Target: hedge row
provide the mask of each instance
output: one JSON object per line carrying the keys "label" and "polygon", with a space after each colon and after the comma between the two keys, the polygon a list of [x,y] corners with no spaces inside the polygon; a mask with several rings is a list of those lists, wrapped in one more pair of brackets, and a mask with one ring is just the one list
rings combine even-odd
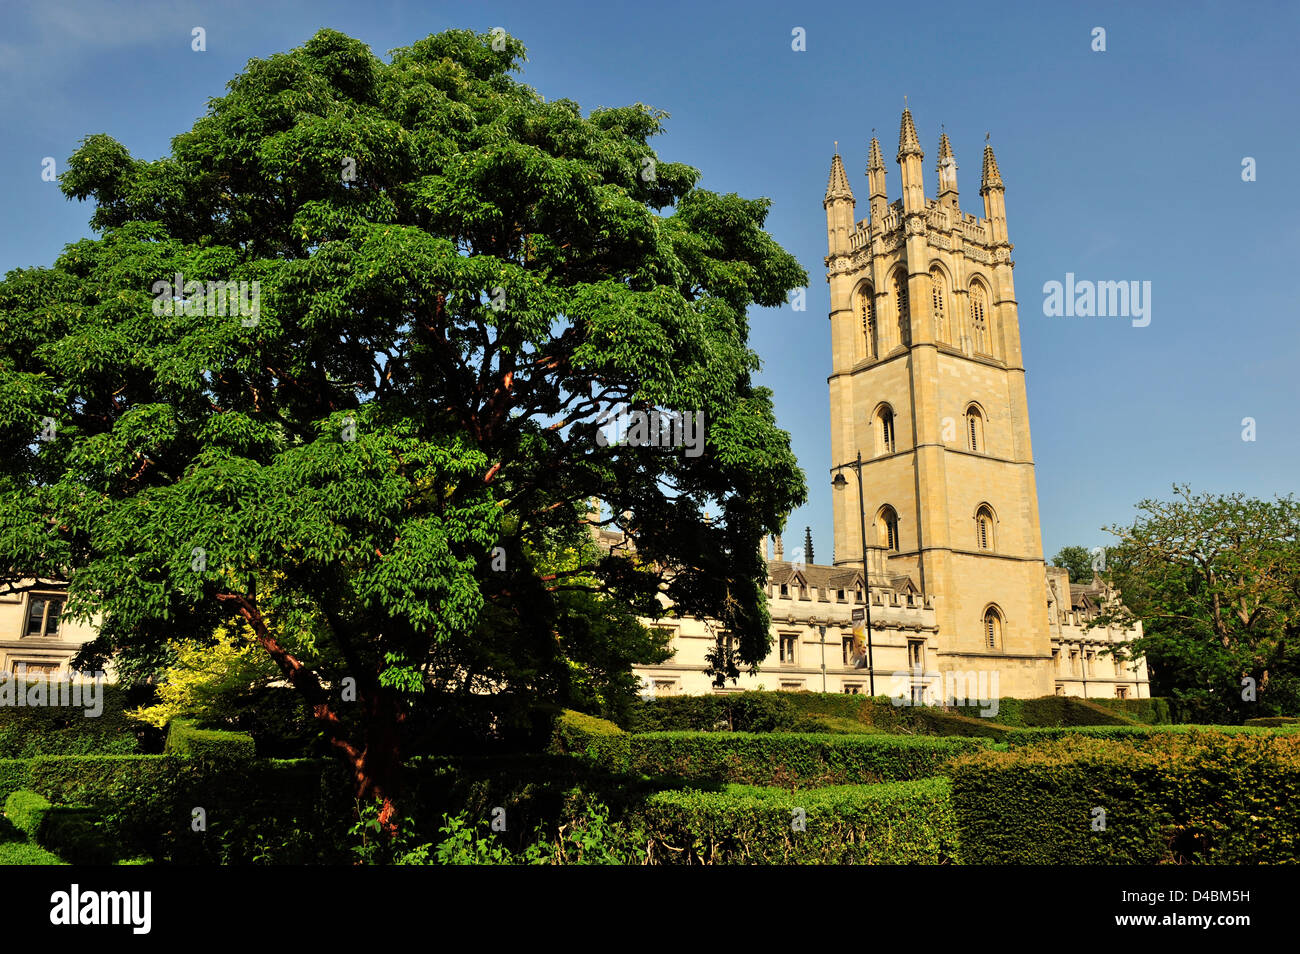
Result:
{"label": "hedge row", "polygon": [[667,791],[651,795],[634,817],[631,825],[648,840],[650,864],[941,864],[956,861],[957,832],[947,779],[929,779],[880,785],[831,787],[793,793],[778,789],[731,785],[721,792]]}
{"label": "hedge row", "polygon": [[193,721],[176,719],[169,724],[164,753],[185,756],[213,763],[226,761],[235,762],[252,760],[256,755],[256,747],[253,737],[247,733],[199,728]]}
{"label": "hedge row", "polygon": [[1224,735],[1263,734],[1286,734],[1300,729],[1300,725],[1282,725],[1273,727],[1224,725],[1220,726],[1205,726],[1182,724],[1166,725],[1089,726],[1071,727],[1031,728],[1011,730],[1005,735],[1004,740],[1010,748],[1035,745],[1067,738],[1080,737],[1129,741],[1195,735],[1209,732]]}
{"label": "hedge row", "polygon": [[635,734],[629,738],[631,772],[656,778],[671,779],[684,784],[708,784],[731,783],[801,787],[911,780],[942,774],[953,757],[982,748],[983,740],[920,736],[715,733],[668,733]]}
{"label": "hedge row", "polygon": [[1294,863],[1300,848],[1300,816],[1291,808],[1300,798],[1300,736],[1249,732],[1154,733],[1141,741],[1078,737],[1004,752],[985,752],[958,761],[953,772],[953,798],[964,862],[974,864],[1146,864],[1169,863],[1220,864]]}
{"label": "hedge row", "polygon": [[[1064,727],[1098,725],[1132,725],[1136,722],[1126,714],[1118,712],[1096,700],[1054,695],[1030,699],[1002,698],[997,700],[996,714],[992,717],[998,724],[1015,728],[1026,727]],[[958,706],[955,711],[976,718],[982,710],[976,706]],[[1148,700],[1131,700],[1143,703]],[[1105,700],[1118,702],[1129,700]]]}
{"label": "hedge row", "polygon": [[299,863],[347,860],[346,830],[353,805],[346,780],[337,762],[320,760],[264,760],[240,763],[210,762],[173,755],[139,755],[135,756],[43,756],[28,760],[0,760],[0,783],[12,790],[29,789],[59,806],[83,806],[97,837],[115,846],[117,855],[145,854],[160,861],[242,863],[258,860]]}
{"label": "hedge row", "polygon": [[37,681],[15,682],[7,679],[4,693],[22,694],[24,701],[32,698],[32,693],[40,693],[40,704],[15,705],[7,701],[0,708],[0,758],[21,758],[44,754],[129,754],[139,750],[138,735],[144,731],[124,714],[131,707],[125,691],[113,685],[101,684],[97,687],[99,715],[87,715],[88,698],[83,694],[81,706],[51,704],[51,692],[62,684]]}
{"label": "hedge row", "polygon": [[967,713],[951,712],[938,707],[896,706],[890,698],[828,693],[749,691],[709,696],[673,696],[639,701],[632,709],[627,728],[634,733],[665,731],[750,732],[810,732],[844,734],[907,734],[952,735],[997,738],[1006,729],[977,710]]}
{"label": "hedge row", "polygon": [[1146,725],[1167,725],[1173,722],[1173,713],[1169,700],[1162,697],[1153,697],[1149,698],[1096,698],[1087,700],[1094,704],[1118,713],[1135,722]]}

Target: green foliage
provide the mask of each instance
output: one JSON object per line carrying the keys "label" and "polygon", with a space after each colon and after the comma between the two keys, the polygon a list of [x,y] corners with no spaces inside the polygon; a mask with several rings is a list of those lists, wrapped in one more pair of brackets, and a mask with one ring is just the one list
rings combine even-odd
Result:
{"label": "green foliage", "polygon": [[719,792],[667,791],[650,796],[637,818],[650,842],[649,861],[655,864],[948,864],[957,860],[957,835],[947,779],[935,779],[878,785],[829,787],[793,793],[778,789],[731,785]]}
{"label": "green foliage", "polygon": [[1003,741],[1010,747],[1035,745],[1044,742],[1078,737],[1120,740],[1140,740],[1173,736],[1184,736],[1206,731],[1230,735],[1270,733],[1277,734],[1286,733],[1290,727],[1285,725],[1271,728],[1247,726],[1203,726],[1184,724],[1164,725],[1086,726],[1052,727],[1042,727],[1011,730],[1005,736]]}
{"label": "green foliage", "polygon": [[[1135,720],[1093,700],[1075,697],[1050,695],[1032,699],[998,699],[996,721],[1002,725],[1018,727],[1044,727],[1098,725],[1133,725]],[[974,716],[980,711],[978,707],[972,706],[957,707],[958,712]]]}
{"label": "green foliage", "polygon": [[[39,755],[108,754],[129,754],[140,750],[135,727],[125,715],[128,697],[126,691],[116,686],[102,685],[97,689],[102,707],[99,716],[87,716],[86,707],[48,705],[0,706],[0,758],[26,758]],[[20,683],[15,688],[25,696],[32,683]],[[48,691],[48,683],[42,688]]]}
{"label": "green foliage", "polygon": [[630,760],[630,737],[613,723],[570,710],[563,710],[556,719],[553,738],[549,750],[554,753],[574,755],[589,759],[613,772],[627,771]]}
{"label": "green foliage", "polygon": [[4,805],[4,813],[9,822],[18,830],[33,838],[37,836],[51,807],[51,803],[44,797],[34,792],[23,790],[12,792],[6,799]]}
{"label": "green foliage", "polygon": [[1244,725],[1248,727],[1275,727],[1296,725],[1300,722],[1300,718],[1283,716],[1253,718],[1245,720]]}
{"label": "green foliage", "polygon": [[654,778],[678,780],[690,784],[738,783],[790,787],[804,787],[911,780],[942,774],[953,757],[982,748],[983,740],[918,736],[715,733],[666,732],[631,735],[631,771]]}
{"label": "green foliage", "polygon": [[42,866],[63,865],[68,864],[55,855],[35,844],[22,841],[0,841],[0,866]]}
{"label": "green foliage", "polygon": [[1056,567],[1062,567],[1068,570],[1070,582],[1074,584],[1090,584],[1094,579],[1093,556],[1090,550],[1086,547],[1075,545],[1071,545],[1062,548],[1052,560],[1052,565]]}
{"label": "green foliage", "polygon": [[[1170,732],[1151,734],[1140,743],[1081,737],[1000,753],[979,754],[958,762],[953,774],[953,797],[964,861],[973,864],[1232,864],[1293,863],[1300,846],[1300,819],[1291,807],[1300,795],[1300,736],[1258,733]],[[1096,830],[1097,809],[1104,809],[1105,830]]]}
{"label": "green foliage", "polygon": [[1170,704],[1167,699],[1159,697],[1149,698],[1094,698],[1087,700],[1093,704],[1118,713],[1137,723],[1150,725],[1169,724],[1174,721]]}
{"label": "green foliage", "polygon": [[[1106,580],[1123,594],[1123,606],[1109,604],[1094,624],[1124,626],[1141,619],[1144,631],[1119,658],[1132,654],[1146,657],[1154,694],[1169,698],[1179,722],[1240,722],[1246,718],[1300,712],[1300,516],[1300,502],[1290,495],[1266,501],[1241,494],[1193,494],[1188,486],[1174,485],[1174,500],[1141,500],[1133,525],[1111,527],[1119,542],[1107,551]],[[1247,698],[1243,686],[1254,686],[1255,698]]]}
{"label": "green foliage", "polygon": [[174,720],[169,727],[164,751],[168,754],[190,757],[207,762],[237,762],[251,760],[255,755],[255,744],[250,734],[198,728],[191,720]]}
{"label": "green foliage", "polygon": [[30,759],[0,759],[0,798],[6,798],[15,791],[30,787]]}
{"label": "green foliage", "polygon": [[639,701],[631,710],[628,725],[632,732],[670,731],[827,732],[842,734],[913,734],[999,737],[1006,729],[989,718],[972,717],[934,707],[916,706],[896,706],[890,698],[826,693],[749,691],[741,693],[705,696],[673,696]]}
{"label": "green foliage", "polygon": [[[140,681],[167,668],[174,640],[212,646],[221,627],[240,626],[322,714],[351,678],[359,699],[318,724],[369,757],[361,770],[391,783],[412,711],[489,688],[504,698],[619,713],[633,691],[631,664],[663,659],[663,641],[636,621],[660,613],[660,593],[681,613],[717,619],[737,638],[737,654],[718,663],[724,674],[765,658],[770,643],[763,562],[753,544],[806,498],[803,479],[768,392],[751,380],[760,363],[748,343],[749,307],[778,307],[808,276],[764,229],[769,202],[697,189],[698,169],[658,159],[650,144],[667,117],[641,104],[588,111],[563,97],[541,96],[515,77],[525,53],[518,40],[457,30],[426,37],[381,59],[356,39],[323,29],[299,48],[250,62],[163,157],[139,160],[106,134],[86,137],[60,180],[65,196],[92,202],[95,237],[73,242],[50,267],[13,270],[0,285],[0,564],[28,576],[70,576],[68,616],[100,620],[100,636],[79,661],[84,667],[112,655],[123,679]],[[624,407],[698,413],[705,429],[700,455],[601,440],[605,420]],[[635,552],[593,547],[585,507],[592,498],[635,520]],[[256,315],[217,310],[211,283],[259,282]],[[180,273],[186,286],[169,295],[157,285]],[[54,440],[36,441],[44,417],[55,420]]]}

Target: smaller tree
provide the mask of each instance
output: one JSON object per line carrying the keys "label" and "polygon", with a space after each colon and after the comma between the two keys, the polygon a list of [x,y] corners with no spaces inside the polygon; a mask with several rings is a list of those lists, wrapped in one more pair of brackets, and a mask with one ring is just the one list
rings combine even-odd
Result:
{"label": "smaller tree", "polygon": [[1052,566],[1067,568],[1071,583],[1088,584],[1094,579],[1093,559],[1092,554],[1085,546],[1071,545],[1062,548],[1052,560]]}

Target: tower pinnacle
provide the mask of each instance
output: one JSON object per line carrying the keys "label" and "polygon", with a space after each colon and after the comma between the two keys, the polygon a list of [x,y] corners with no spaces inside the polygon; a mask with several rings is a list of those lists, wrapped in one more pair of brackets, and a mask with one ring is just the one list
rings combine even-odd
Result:
{"label": "tower pinnacle", "polygon": [[913,155],[923,158],[923,152],[921,148],[910,109],[905,108],[903,112],[900,127],[900,134],[898,160],[901,163],[904,156]]}
{"label": "tower pinnacle", "polygon": [[833,157],[824,201],[824,205],[838,199],[847,199],[852,201],[854,197],[841,159],[837,151]]}

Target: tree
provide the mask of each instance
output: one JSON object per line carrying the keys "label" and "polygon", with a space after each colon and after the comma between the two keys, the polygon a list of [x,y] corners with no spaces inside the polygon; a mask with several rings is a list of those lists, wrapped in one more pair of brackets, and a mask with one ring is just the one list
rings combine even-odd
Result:
{"label": "tree", "polygon": [[[84,139],[60,181],[67,196],[93,201],[95,238],[72,243],[51,267],[12,271],[0,286],[0,562],[18,576],[70,576],[68,612],[100,621],[100,635],[82,664],[113,653],[122,674],[144,676],[164,664],[169,639],[211,639],[221,626],[240,622],[308,704],[331,745],[349,764],[361,799],[384,798],[383,823],[391,827],[409,716],[418,708],[491,692],[536,703],[613,694],[630,663],[663,653],[654,634],[611,642],[613,627],[663,610],[716,618],[736,640],[721,666],[756,665],[770,649],[759,540],[805,499],[803,477],[773,414],[770,392],[750,382],[759,360],[747,345],[748,306],[778,307],[807,276],[763,229],[768,203],[696,189],[697,169],[659,160],[648,144],[666,115],[642,105],[582,112],[572,100],[546,100],[513,78],[525,51],[514,38],[454,31],[428,37],[379,61],[361,42],[324,30],[299,49],[251,63],[161,160],[141,161],[105,134]],[[643,428],[609,441],[610,417],[676,413],[678,446],[650,443]],[[627,531],[614,548],[584,546],[593,526]],[[687,446],[686,422],[702,424],[704,441]]]}
{"label": "tree", "polygon": [[1072,583],[1087,584],[1092,582],[1094,576],[1093,557],[1089,550],[1084,546],[1070,545],[1062,548],[1052,560],[1053,566],[1066,568],[1069,572],[1069,578]]}
{"label": "tree", "polygon": [[1300,505],[1290,496],[1264,501],[1240,494],[1193,494],[1186,485],[1175,485],[1173,501],[1141,500],[1138,516],[1130,527],[1110,527],[1120,543],[1107,551],[1106,580],[1122,593],[1123,606],[1111,602],[1094,624],[1142,622],[1144,632],[1121,657],[1146,656],[1155,694],[1173,697],[1195,721],[1236,721],[1251,716],[1300,712],[1300,653],[1296,641],[1300,612]]}

